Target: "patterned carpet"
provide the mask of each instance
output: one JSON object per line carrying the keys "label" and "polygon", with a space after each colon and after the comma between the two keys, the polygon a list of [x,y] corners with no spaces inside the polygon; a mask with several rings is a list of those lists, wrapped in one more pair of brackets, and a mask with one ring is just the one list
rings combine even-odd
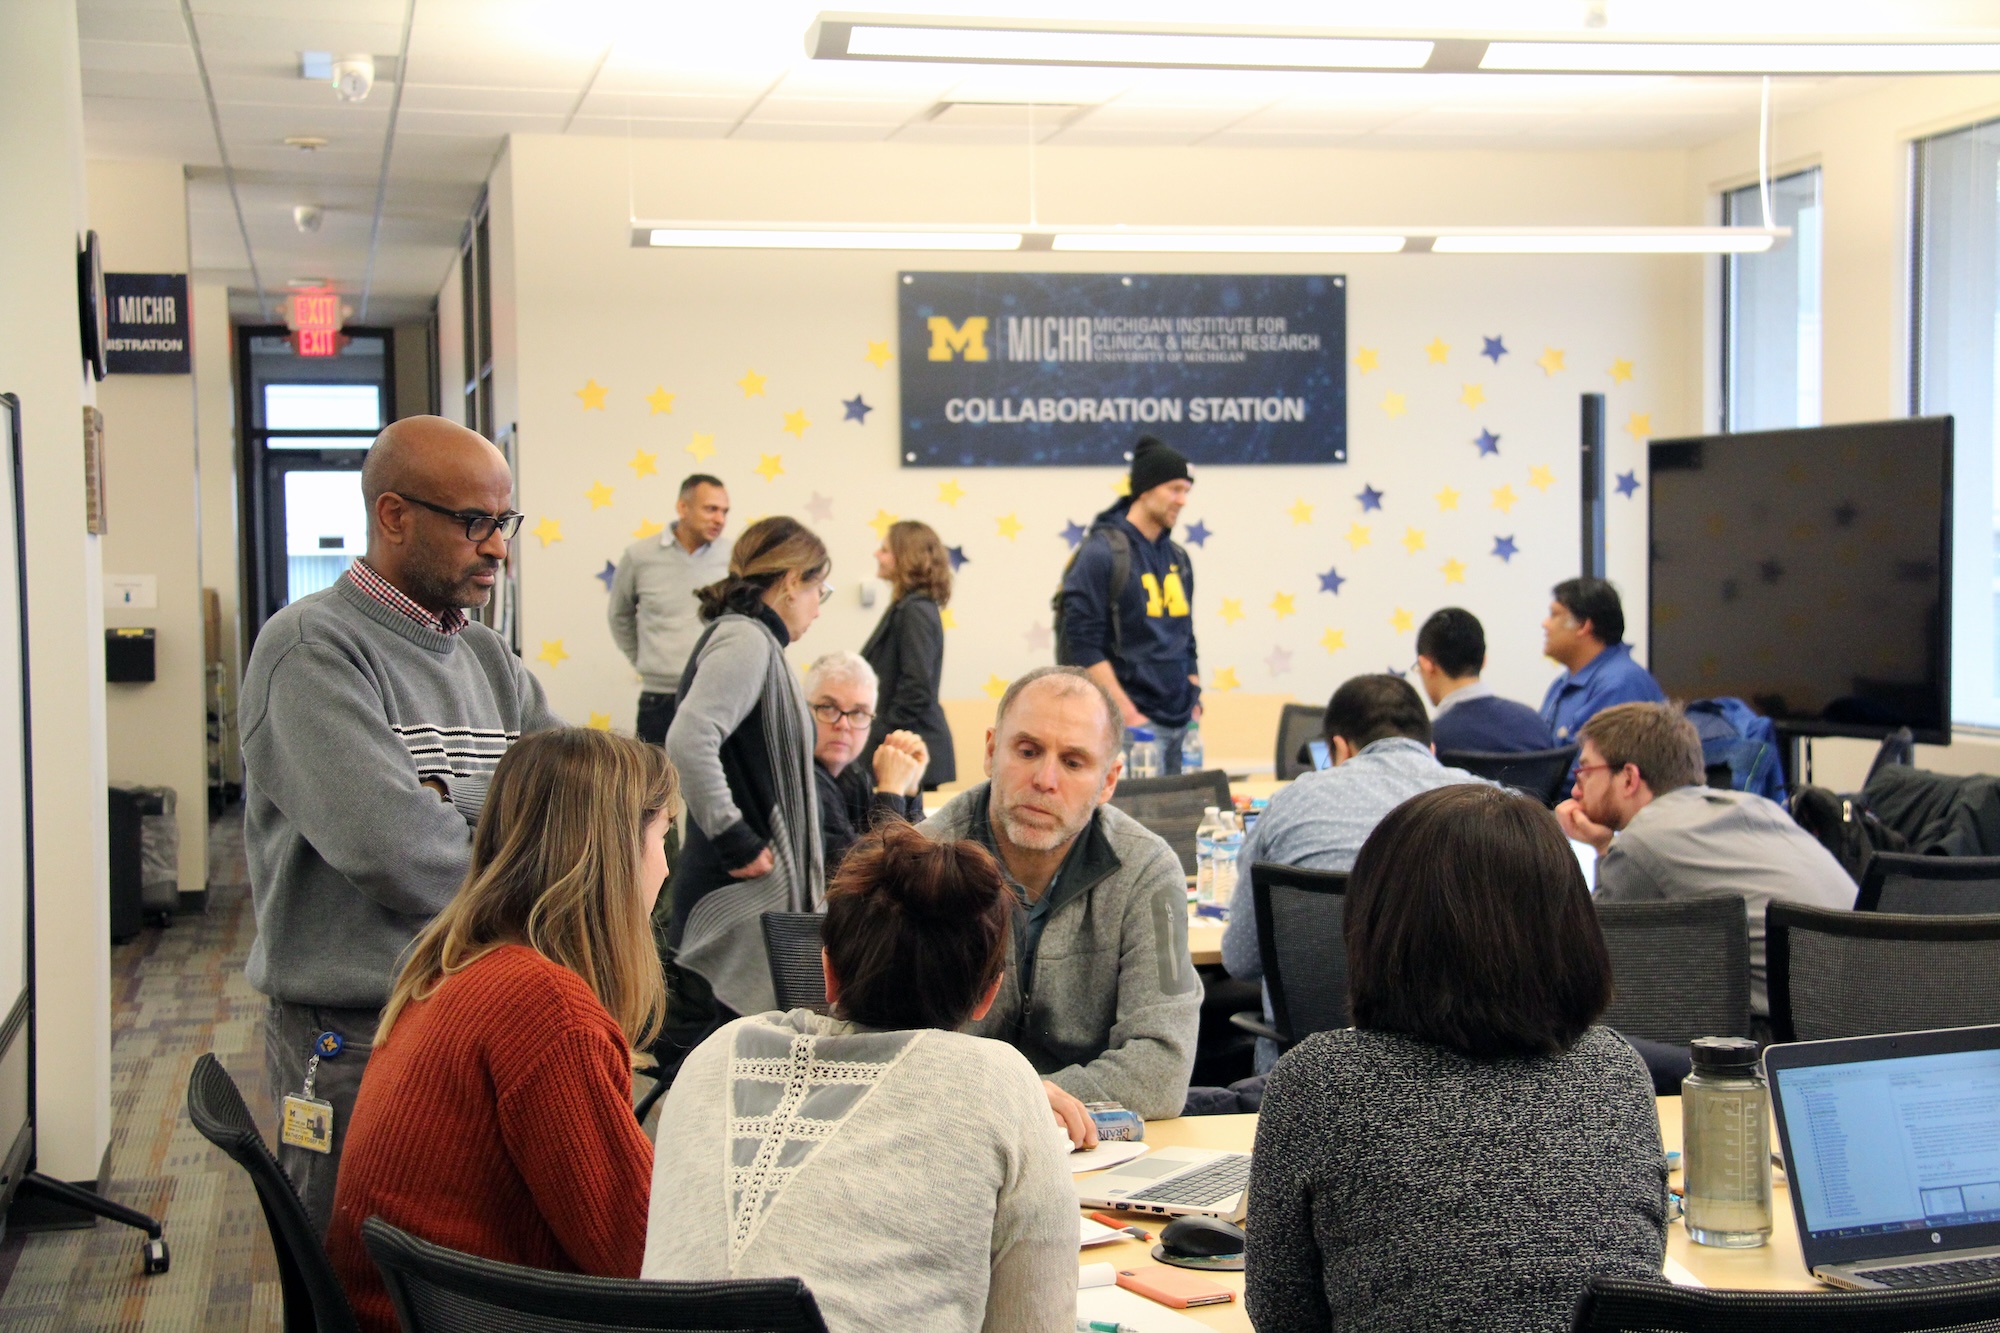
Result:
{"label": "patterned carpet", "polygon": [[168,930],[146,929],[134,942],[112,949],[113,1001],[111,1087],[113,1118],[108,1195],[164,1220],[173,1263],[169,1274],[148,1278],[140,1274],[140,1232],[106,1223],[92,1229],[10,1236],[0,1250],[0,1330],[46,1330],[50,1333],[135,1333],[139,1330],[281,1330],[282,1302],[266,1226],[247,1176],[194,1130],[183,1111],[190,1066],[200,1054],[213,1050],[243,1090],[260,1123],[271,1124],[269,1099],[262,1086],[261,1024],[265,1001],[246,983],[241,970],[254,933],[239,812],[233,811],[211,828],[209,908],[204,916],[181,916]]}

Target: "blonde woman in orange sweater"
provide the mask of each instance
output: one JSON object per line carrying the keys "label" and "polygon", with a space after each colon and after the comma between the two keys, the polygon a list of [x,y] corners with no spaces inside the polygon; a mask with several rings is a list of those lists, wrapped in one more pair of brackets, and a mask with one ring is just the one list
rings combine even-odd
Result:
{"label": "blonde woman in orange sweater", "polygon": [[642,1257],[654,1150],[631,1113],[632,1053],[651,1039],[665,999],[648,918],[666,875],[664,843],[677,793],[674,771],[659,748],[604,732],[574,728],[536,733],[514,743],[498,766],[475,838],[467,880],[455,899],[416,940],[388,1002],[346,1135],[327,1246],[365,1331],[393,1333],[397,1324],[384,1286],[360,1239],[361,1224],[372,1215],[434,1243],[496,1260],[552,1270],[636,1278]]}

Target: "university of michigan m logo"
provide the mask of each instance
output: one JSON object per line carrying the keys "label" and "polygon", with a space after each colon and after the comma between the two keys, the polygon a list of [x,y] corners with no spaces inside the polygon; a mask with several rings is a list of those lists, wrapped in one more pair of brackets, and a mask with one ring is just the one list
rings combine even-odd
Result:
{"label": "university of michigan m logo", "polygon": [[990,320],[983,316],[968,317],[957,327],[945,316],[932,316],[927,321],[932,340],[927,354],[930,361],[952,361],[956,352],[967,362],[983,362],[990,359],[985,339]]}

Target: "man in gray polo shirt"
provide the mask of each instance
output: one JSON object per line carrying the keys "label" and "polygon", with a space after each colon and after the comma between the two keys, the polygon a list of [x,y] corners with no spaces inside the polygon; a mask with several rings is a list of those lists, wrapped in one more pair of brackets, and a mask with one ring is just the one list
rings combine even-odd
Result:
{"label": "man in gray polo shirt", "polygon": [[674,714],[680,676],[704,627],[698,616],[694,592],[727,576],[731,547],[721,540],[729,509],[729,496],[720,479],[699,472],[682,481],[676,506],[676,519],[659,538],[643,538],[629,547],[617,565],[610,591],[608,621],[615,643],[643,677],[635,730],[640,740],[662,745]]}

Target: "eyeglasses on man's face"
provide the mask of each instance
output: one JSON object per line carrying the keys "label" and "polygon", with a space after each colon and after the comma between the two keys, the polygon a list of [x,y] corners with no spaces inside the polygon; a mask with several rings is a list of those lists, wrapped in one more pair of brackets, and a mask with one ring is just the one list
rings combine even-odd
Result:
{"label": "eyeglasses on man's face", "polygon": [[454,510],[407,494],[391,492],[407,503],[413,504],[452,519],[463,524],[467,540],[475,544],[487,540],[497,531],[503,540],[511,541],[526,517],[523,513],[510,510],[497,515],[483,512]]}
{"label": "eyeglasses on man's face", "polygon": [[844,710],[831,701],[812,704],[812,713],[818,721],[830,727],[844,725],[852,729],[865,729],[871,725],[875,715],[870,708],[859,708]]}

